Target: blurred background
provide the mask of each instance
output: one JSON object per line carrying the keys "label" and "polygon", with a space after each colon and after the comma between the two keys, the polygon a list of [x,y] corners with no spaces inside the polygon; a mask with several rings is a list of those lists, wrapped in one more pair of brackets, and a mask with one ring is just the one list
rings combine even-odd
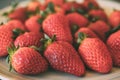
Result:
{"label": "blurred background", "polygon": [[[0,0],[0,9],[10,5],[10,2],[13,1],[19,1],[17,2],[26,1],[24,0]],[[120,0],[112,0],[110,1],[115,1],[120,3]]]}

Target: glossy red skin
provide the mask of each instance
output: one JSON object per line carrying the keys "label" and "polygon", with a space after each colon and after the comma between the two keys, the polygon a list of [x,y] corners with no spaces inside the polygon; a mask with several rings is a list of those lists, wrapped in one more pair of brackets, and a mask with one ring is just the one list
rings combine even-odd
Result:
{"label": "glossy red skin", "polygon": [[112,34],[111,34],[107,41],[107,45],[109,50],[110,50],[113,61],[115,67],[116,66],[120,67],[120,30],[116,32]]}
{"label": "glossy red skin", "polygon": [[17,72],[21,74],[25,74],[30,75],[38,74],[42,72],[45,72],[47,70],[48,64],[46,60],[39,54],[41,53],[39,53],[33,49],[31,48],[25,47],[21,47],[23,48],[19,48],[12,56],[11,60],[12,66],[15,70]]}
{"label": "glossy red skin", "polygon": [[0,31],[0,57],[3,57],[8,55],[7,48],[10,47],[10,46],[13,42],[13,38],[12,40],[13,35],[12,31],[11,31],[8,29],[1,28]]}
{"label": "glossy red skin", "polygon": [[102,20],[106,22],[108,21],[108,19],[107,14],[103,11],[105,10],[96,9],[98,10],[91,10],[90,9],[89,14],[92,18],[97,17],[100,19],[98,20]]}
{"label": "glossy red skin", "polygon": [[64,2],[64,0],[45,0],[46,5],[47,4],[50,2],[51,2],[55,5],[60,6],[62,6]]}
{"label": "glossy red skin", "polygon": [[87,28],[81,28],[75,33],[76,34],[74,35],[76,40],[78,37],[78,33],[82,32],[83,33],[87,35],[87,37],[92,38],[98,38],[98,37],[91,29]]}
{"label": "glossy red skin", "polygon": [[56,35],[56,40],[59,41],[66,41],[70,43],[72,43],[72,36],[70,30],[68,21],[66,17],[64,16],[66,15],[60,14],[52,14],[48,16],[43,22],[42,26],[43,30],[48,36],[53,37],[51,36]]}
{"label": "glossy red skin", "polygon": [[110,53],[107,48],[106,46],[100,39],[96,38],[87,38],[85,39],[84,39],[79,47],[78,52],[79,50],[79,54],[80,54],[83,61],[84,61],[88,68],[89,68],[99,73],[107,73],[111,71],[112,67],[112,59]]}
{"label": "glossy red skin", "polygon": [[111,29],[110,28],[104,21],[99,20],[99,21],[94,22],[96,23],[91,23],[88,27],[94,32],[96,33],[101,40],[106,41],[105,34],[107,32]]}
{"label": "glossy red skin", "polygon": [[27,7],[27,10],[30,11],[34,12],[38,7],[39,9],[41,5],[39,1],[33,1],[29,3]]}
{"label": "glossy red skin", "polygon": [[109,22],[112,26],[113,28],[118,26],[119,24],[120,26],[120,11],[116,11],[112,12],[109,18]]}
{"label": "glossy red skin", "polygon": [[15,9],[15,10],[7,16],[11,19],[15,19],[19,20],[23,22],[26,20],[26,8],[22,8],[22,7]]}
{"label": "glossy red skin", "polygon": [[80,27],[78,28],[83,27],[88,25],[88,19],[86,18],[82,15],[78,13],[74,12],[75,13],[71,13],[67,15],[67,19],[69,20],[69,24],[71,28],[73,25],[78,25]]}
{"label": "glossy red skin", "polygon": [[33,46],[40,47],[41,45],[40,41],[41,39],[42,37],[43,39],[43,34],[42,33],[32,32],[27,32],[23,34],[19,36],[18,36],[14,42],[15,46],[26,47]]}
{"label": "glossy red skin", "polygon": [[84,0],[83,4],[82,4],[85,10],[89,11],[90,10],[91,10],[88,5],[90,4],[88,3],[92,3],[96,8],[99,8],[99,4],[95,1],[97,0]]}
{"label": "glossy red skin", "polygon": [[40,22],[39,24],[38,21],[38,20],[42,17],[38,15],[30,17],[27,21],[26,19],[25,25],[28,31],[35,32],[40,32],[41,26]]}
{"label": "glossy red skin", "polygon": [[72,45],[69,44],[69,43],[61,41],[56,41],[58,42],[55,42],[49,45],[45,51],[44,56],[46,57],[53,69],[63,72],[64,72],[78,76],[81,76],[85,74],[85,68],[82,61],[81,60],[78,54],[72,46]]}

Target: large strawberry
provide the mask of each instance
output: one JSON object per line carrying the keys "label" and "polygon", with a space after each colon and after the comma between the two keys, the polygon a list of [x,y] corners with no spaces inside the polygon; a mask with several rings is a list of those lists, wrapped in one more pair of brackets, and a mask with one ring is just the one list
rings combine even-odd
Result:
{"label": "large strawberry", "polygon": [[10,65],[10,71],[12,67],[14,70],[15,68],[15,71],[21,74],[26,74],[31,75],[38,74],[42,72],[45,72],[47,70],[48,64],[46,60],[39,54],[41,53],[39,53],[34,49],[26,47],[18,48],[16,48],[12,46],[12,48],[8,48],[9,56],[8,57],[9,61],[8,61]]}
{"label": "large strawberry", "polygon": [[87,67],[97,72],[102,73],[107,73],[111,71],[112,67],[112,59],[109,51],[106,46],[100,39],[96,38],[85,38],[85,34],[81,33],[78,34],[81,35],[80,39],[80,43],[81,43],[78,50],[80,55],[81,55],[81,57],[85,63]]}
{"label": "large strawberry", "polygon": [[90,24],[88,27],[94,32],[98,35],[98,38],[99,36],[101,40],[105,41],[106,40],[105,35],[105,33],[109,31],[110,29],[110,27],[103,21],[99,20],[95,22]]}
{"label": "large strawberry", "polygon": [[79,29],[80,27],[84,27],[87,26],[88,22],[88,19],[86,18],[82,15],[78,13],[74,12],[75,13],[71,13],[67,15],[67,19],[69,20],[69,25],[72,27],[74,27],[74,25],[78,25]]}
{"label": "large strawberry", "polygon": [[106,13],[105,14],[104,10],[98,9],[96,10],[90,10],[89,13],[90,18],[94,19],[95,18],[99,20],[103,20],[103,21],[107,22],[108,20]]}
{"label": "large strawberry", "polygon": [[41,38],[43,38],[43,34],[38,32],[27,32],[23,34],[19,36],[18,36],[14,42],[15,46],[25,47],[34,46],[40,47],[41,43],[40,42]]}
{"label": "large strawberry", "polygon": [[60,14],[52,14],[48,16],[43,22],[43,23],[42,27],[44,31],[48,36],[53,37],[51,36],[56,35],[56,40],[61,41],[66,41],[72,43],[72,36],[70,31],[69,24],[67,19],[64,15]]}
{"label": "large strawberry", "polygon": [[44,53],[45,58],[46,57],[53,69],[64,72],[78,76],[80,76],[84,75],[85,71],[85,68],[78,54],[72,46],[72,45],[67,42],[61,41],[58,41],[54,42],[48,45]]}
{"label": "large strawberry", "polygon": [[39,19],[42,18],[38,15],[30,17],[27,21],[26,19],[25,25],[28,31],[37,32],[39,32],[41,29],[41,24],[39,23]]}
{"label": "large strawberry", "polygon": [[116,32],[112,34],[111,34],[107,41],[107,45],[109,50],[110,50],[113,61],[114,65],[120,67],[120,30]]}
{"label": "large strawberry", "polygon": [[0,57],[7,56],[8,55],[7,50],[7,49],[13,42],[13,38],[12,40],[13,35],[12,31],[8,29],[1,28],[0,31]]}
{"label": "large strawberry", "polygon": [[109,18],[109,22],[112,26],[113,27],[118,27],[116,26],[120,25],[120,11],[116,11],[112,12]]}

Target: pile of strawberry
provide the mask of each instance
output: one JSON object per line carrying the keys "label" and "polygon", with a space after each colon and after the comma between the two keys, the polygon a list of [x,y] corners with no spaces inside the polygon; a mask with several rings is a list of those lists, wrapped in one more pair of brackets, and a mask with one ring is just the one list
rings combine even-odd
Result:
{"label": "pile of strawberry", "polygon": [[109,17],[108,17],[104,11],[98,4],[95,0],[86,0],[82,3],[72,2],[67,2],[64,0],[45,0],[45,3],[43,4],[36,0],[29,2],[29,4],[25,7],[14,8],[17,4],[13,5],[13,9],[9,12],[4,13],[9,19],[8,23],[2,24],[0,26],[0,57],[7,57],[8,64],[10,65],[10,70],[13,69],[17,72],[21,74],[25,74],[32,75],[41,73],[47,71],[49,67],[55,70],[68,73],[77,76],[81,76],[85,74],[86,70],[86,69],[90,69],[96,72],[105,74],[110,72],[113,66],[118,67],[120,67],[120,11],[114,10]]}

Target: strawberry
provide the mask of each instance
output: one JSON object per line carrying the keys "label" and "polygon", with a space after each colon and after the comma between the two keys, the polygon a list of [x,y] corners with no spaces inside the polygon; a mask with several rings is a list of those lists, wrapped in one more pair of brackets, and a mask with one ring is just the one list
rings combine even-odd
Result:
{"label": "strawberry", "polygon": [[99,20],[95,22],[90,24],[88,27],[94,32],[96,33],[101,40],[105,41],[106,40],[105,35],[105,33],[109,31],[110,29],[110,27],[103,21]]}
{"label": "strawberry", "polygon": [[67,18],[63,15],[61,14],[52,14],[48,16],[43,22],[42,26],[43,30],[48,36],[53,37],[51,36],[56,35],[56,40],[61,41],[66,41],[72,43],[72,37],[69,26]]}
{"label": "strawberry", "polygon": [[109,50],[110,50],[113,61],[115,67],[116,66],[120,67],[120,30],[118,30],[118,31],[112,34],[108,37],[107,44]]}
{"label": "strawberry", "polygon": [[48,45],[44,53],[45,58],[46,57],[53,69],[63,72],[64,72],[78,76],[80,76],[84,75],[85,71],[84,65],[83,64],[79,56],[78,55],[78,54],[72,46],[72,45],[67,42],[61,41],[58,41],[54,42]]}
{"label": "strawberry", "polygon": [[97,72],[102,73],[107,73],[111,71],[112,67],[112,59],[110,55],[110,53],[106,46],[100,39],[96,38],[84,38],[86,37],[85,34],[81,33],[78,34],[81,35],[80,42],[81,43],[78,50],[80,55],[81,55],[82,60],[84,61],[87,67]]}
{"label": "strawberry", "polygon": [[93,18],[97,18],[98,20],[102,20],[106,22],[108,21],[107,15],[106,14],[103,10],[99,9],[95,10],[91,10],[89,11],[89,15],[93,20]]}
{"label": "strawberry", "polygon": [[118,27],[116,26],[120,25],[120,11],[116,11],[112,12],[109,18],[109,22],[112,26],[113,27]]}
{"label": "strawberry", "polygon": [[74,27],[74,25],[76,25],[80,28],[81,27],[87,26],[88,25],[88,21],[87,18],[86,18],[82,15],[75,12],[73,13],[71,13],[67,15],[67,20],[68,18],[70,27]]}
{"label": "strawberry", "polygon": [[62,6],[65,1],[66,0],[45,0],[46,5],[47,4],[51,2],[55,5],[60,6]]}
{"label": "strawberry", "polygon": [[37,7],[39,9],[41,5],[39,1],[34,1],[30,2],[27,6],[27,11],[31,11],[32,12],[36,11]]}
{"label": "strawberry", "polygon": [[82,4],[85,10],[90,11],[88,10],[95,9],[99,9],[100,8],[98,2],[97,4],[96,0],[84,0],[83,4]]}
{"label": "strawberry", "polygon": [[42,17],[38,15],[30,17],[27,21],[26,19],[25,25],[28,31],[37,32],[39,32],[41,29],[41,24],[39,23],[39,19]]}
{"label": "strawberry", "polygon": [[18,8],[14,10],[10,13],[9,12],[8,16],[10,19],[15,19],[19,20],[23,22],[26,20],[26,8],[19,7],[21,8]]}
{"label": "strawberry", "polygon": [[8,59],[10,60],[8,61],[10,65],[10,71],[12,67],[13,68],[14,68],[16,72],[21,73],[19,74],[24,74],[31,75],[38,74],[42,72],[45,72],[47,70],[48,64],[47,62],[35,49],[26,47],[18,48],[17,48],[11,47],[13,48],[8,48],[9,55]]}
{"label": "strawberry", "polygon": [[80,28],[75,34],[74,36],[76,40],[78,38],[78,34],[81,32],[87,35],[87,37],[92,38],[98,38],[98,37],[91,29],[87,28]]}
{"label": "strawberry", "polygon": [[8,55],[7,51],[7,47],[9,47],[13,42],[13,38],[12,40],[13,35],[12,31],[8,30],[10,29],[1,28],[0,31],[0,57],[3,57]]}
{"label": "strawberry", "polygon": [[19,36],[18,36],[14,42],[15,46],[25,47],[34,46],[40,47],[41,43],[40,42],[41,38],[43,38],[43,34],[42,33],[32,32],[27,32],[23,34]]}

